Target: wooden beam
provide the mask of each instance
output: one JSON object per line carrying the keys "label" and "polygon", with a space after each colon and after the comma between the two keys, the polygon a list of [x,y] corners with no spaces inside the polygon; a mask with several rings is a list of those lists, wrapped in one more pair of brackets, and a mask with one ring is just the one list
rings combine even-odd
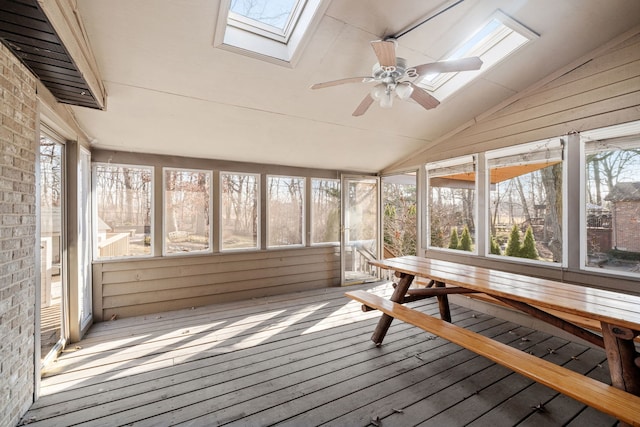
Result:
{"label": "wooden beam", "polygon": [[[437,296],[441,318],[443,320],[447,322],[451,322],[451,316],[447,293]],[[435,289],[445,289],[446,287],[444,282],[435,281]]]}
{"label": "wooden beam", "polygon": [[545,322],[557,327],[599,347],[603,348],[605,347],[604,342],[602,337],[553,315],[537,308],[521,302],[511,300],[507,298],[496,296],[494,295],[493,297],[506,304]]}
{"label": "wooden beam", "polygon": [[436,287],[434,288],[413,288],[408,290],[407,294],[413,296],[420,296],[431,297],[441,295],[457,294],[478,293],[478,291],[473,290],[461,287]]}

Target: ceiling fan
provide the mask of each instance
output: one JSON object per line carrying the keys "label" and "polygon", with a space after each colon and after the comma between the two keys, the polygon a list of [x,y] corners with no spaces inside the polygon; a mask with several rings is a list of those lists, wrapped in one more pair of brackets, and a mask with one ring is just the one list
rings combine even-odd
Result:
{"label": "ceiling fan", "polygon": [[349,83],[361,83],[378,82],[351,115],[356,116],[362,116],[375,101],[379,102],[382,108],[391,108],[393,101],[395,95],[402,100],[412,99],[426,109],[433,109],[440,103],[437,99],[414,83],[428,74],[476,70],[480,69],[482,62],[480,58],[473,57],[422,64],[414,67],[407,67],[405,58],[396,57],[396,39],[388,39],[370,42],[378,61],[373,67],[372,76],[345,78],[312,85],[311,89],[319,89]]}

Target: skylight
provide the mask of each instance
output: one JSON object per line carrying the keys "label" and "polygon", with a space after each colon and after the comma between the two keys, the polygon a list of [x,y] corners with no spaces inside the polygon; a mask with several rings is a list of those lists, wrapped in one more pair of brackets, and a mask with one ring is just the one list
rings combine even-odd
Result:
{"label": "skylight", "polygon": [[286,43],[305,4],[305,0],[232,0],[230,6],[228,20],[228,25],[236,26],[269,38]]}
{"label": "skylight", "polygon": [[292,64],[299,55],[299,50],[305,43],[309,35],[318,24],[329,2],[325,0],[230,0],[221,2],[218,23],[218,29],[215,39],[215,46],[225,48],[243,54],[272,62]]}
{"label": "skylight", "polygon": [[482,69],[475,71],[467,71],[455,73],[444,73],[427,75],[417,84],[433,94],[439,101],[449,96],[493,66],[510,55],[523,45],[539,37],[538,35],[500,11],[497,11],[486,23],[471,35],[468,39],[442,59],[443,61],[475,56],[480,57],[483,62]]}

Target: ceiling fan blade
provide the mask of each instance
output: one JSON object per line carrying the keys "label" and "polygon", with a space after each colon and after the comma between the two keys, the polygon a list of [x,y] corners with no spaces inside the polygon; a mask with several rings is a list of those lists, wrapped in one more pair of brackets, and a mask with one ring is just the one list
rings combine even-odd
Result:
{"label": "ceiling fan blade", "polygon": [[372,47],[380,65],[384,67],[391,66],[396,66],[395,41],[380,41],[372,41],[371,43]]}
{"label": "ceiling fan blade", "polygon": [[372,104],[374,101],[370,94],[367,94],[366,96],[352,114],[354,116],[362,116],[368,109]]}
{"label": "ceiling fan blade", "polygon": [[413,90],[410,97],[419,104],[426,109],[431,109],[436,107],[441,103],[437,99],[428,93],[423,89],[419,87],[412,83],[410,83]]}
{"label": "ceiling fan blade", "polygon": [[413,67],[416,71],[419,77],[429,74],[436,74],[440,73],[453,72],[477,70],[481,68],[483,61],[478,57],[467,57],[469,58],[464,58],[447,61],[443,61],[424,64]]}
{"label": "ceiling fan blade", "polygon": [[319,89],[338,85],[350,83],[365,83],[373,79],[370,77],[350,77],[352,78],[347,78],[330,81],[321,83],[317,83],[311,86],[311,89]]}

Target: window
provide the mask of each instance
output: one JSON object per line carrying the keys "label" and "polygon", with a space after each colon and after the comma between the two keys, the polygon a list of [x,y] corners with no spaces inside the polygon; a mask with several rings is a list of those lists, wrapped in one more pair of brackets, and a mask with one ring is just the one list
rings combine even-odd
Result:
{"label": "window", "polygon": [[93,224],[94,232],[94,257],[99,258],[147,256],[152,254],[151,238],[152,234],[151,230],[153,211],[152,207],[153,179],[153,167],[106,164],[95,163],[94,168],[95,203],[97,217]]}
{"label": "window", "polygon": [[168,168],[164,168],[164,250],[164,254],[175,254],[197,252],[211,252],[211,228],[210,224],[211,202],[210,186],[211,180],[211,172]]}
{"label": "window", "polygon": [[329,4],[328,0],[231,0],[228,10],[221,6],[218,18],[218,26],[220,30],[216,32],[214,44],[219,47],[231,50],[237,53],[254,57],[277,63],[294,63],[300,55],[300,48],[305,45],[308,38],[319,24],[325,11]]}
{"label": "window", "polygon": [[563,216],[564,185],[563,158],[564,142],[559,139],[553,139],[486,153],[490,188],[488,253],[496,255],[531,259],[557,263],[564,263]]}
{"label": "window", "polygon": [[581,134],[584,146],[584,190],[582,243],[583,267],[598,269],[625,275],[640,276],[640,121],[630,124],[617,126]]}
{"label": "window", "polygon": [[443,61],[476,56],[480,57],[483,62],[482,69],[475,71],[469,71],[454,73],[443,73],[427,75],[422,79],[419,85],[430,92],[441,101],[452,94],[487,70],[513,53],[519,48],[539,36],[501,11],[497,11],[488,21],[464,42],[445,57]]}
{"label": "window", "polygon": [[476,206],[476,177],[474,157],[469,156],[426,165],[428,186],[428,246],[432,248],[439,248],[475,252]]}
{"label": "window", "polygon": [[383,232],[385,257],[417,254],[417,215],[416,172],[407,173],[382,177],[383,205]]}
{"label": "window", "polygon": [[221,250],[248,249],[259,249],[259,176],[254,174],[232,173],[221,172],[220,176],[221,182],[221,213],[220,217],[221,223]]}
{"label": "window", "polygon": [[267,176],[267,245],[269,248],[304,244],[304,220],[305,216],[304,207],[305,178],[297,177],[275,176]]}
{"label": "window", "polygon": [[338,243],[340,239],[340,181],[336,179],[321,179],[313,178],[311,192],[311,240],[312,244],[323,243]]}
{"label": "window", "polygon": [[240,28],[286,43],[305,4],[305,0],[232,0],[229,11],[228,24]]}

